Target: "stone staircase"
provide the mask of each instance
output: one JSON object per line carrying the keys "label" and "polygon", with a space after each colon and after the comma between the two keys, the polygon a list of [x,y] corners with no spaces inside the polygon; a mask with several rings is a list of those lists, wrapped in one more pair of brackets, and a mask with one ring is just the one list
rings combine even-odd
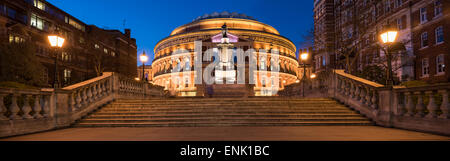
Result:
{"label": "stone staircase", "polygon": [[161,99],[139,100],[118,100],[94,112],[76,123],[74,127],[192,127],[225,126],[328,126],[373,125],[373,123],[368,119],[340,104],[333,100],[324,98],[308,98],[304,99],[290,98],[291,99],[269,97],[269,98],[187,98]]}

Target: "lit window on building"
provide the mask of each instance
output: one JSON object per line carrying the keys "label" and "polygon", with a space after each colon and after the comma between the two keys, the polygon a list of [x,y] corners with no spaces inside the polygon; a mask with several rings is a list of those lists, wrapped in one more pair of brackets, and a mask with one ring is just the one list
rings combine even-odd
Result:
{"label": "lit window on building", "polygon": [[436,28],[435,32],[436,36],[436,44],[443,43],[444,41],[444,36],[443,27],[441,26],[437,28]]}
{"label": "lit window on building", "polygon": [[64,72],[64,82],[66,83],[70,83],[71,75],[71,70],[65,69]]}
{"label": "lit window on building", "polygon": [[40,0],[34,0],[34,1],[33,5],[39,9],[44,10],[46,9],[46,7],[45,3]]}
{"label": "lit window on building", "polygon": [[421,8],[420,11],[420,22],[423,23],[427,22],[427,8],[423,7],[425,8]]}
{"label": "lit window on building", "polygon": [[97,44],[96,44],[93,46],[97,49],[99,49],[101,47]]}
{"label": "lit window on building", "polygon": [[422,58],[422,75],[423,77],[427,77],[429,74],[429,65],[428,58],[424,58],[423,60]]}
{"label": "lit window on building", "polygon": [[68,18],[68,22],[65,22],[80,30],[84,32],[85,30],[85,26],[76,21],[71,18]]}
{"label": "lit window on building", "polygon": [[62,52],[61,59],[64,61],[70,61],[71,59],[70,53],[69,55],[67,52]]}
{"label": "lit window on building", "polygon": [[30,25],[37,28],[37,29],[42,30],[44,29],[45,20],[44,20],[35,14],[33,13],[31,17],[31,20]]}
{"label": "lit window on building", "polygon": [[113,51],[111,51],[111,56],[115,57],[116,55],[117,54]]}
{"label": "lit window on building", "polygon": [[428,45],[428,34],[429,33],[426,32],[422,33],[421,38],[421,47],[424,48],[422,47],[427,47]]}
{"label": "lit window on building", "polygon": [[442,53],[440,56],[439,54],[436,58],[437,72],[437,74],[441,74],[445,73],[445,61],[444,56]]}
{"label": "lit window on building", "polygon": [[104,53],[108,54],[108,49],[104,48]]}
{"label": "lit window on building", "polygon": [[434,3],[435,16],[440,16],[442,15],[443,7],[442,9],[442,4],[441,0],[436,0]]}
{"label": "lit window on building", "polygon": [[85,39],[82,37],[79,38],[79,43],[82,44],[86,43],[85,42]]}
{"label": "lit window on building", "polygon": [[21,43],[25,42],[25,39],[21,37],[10,34],[9,37],[9,43]]}

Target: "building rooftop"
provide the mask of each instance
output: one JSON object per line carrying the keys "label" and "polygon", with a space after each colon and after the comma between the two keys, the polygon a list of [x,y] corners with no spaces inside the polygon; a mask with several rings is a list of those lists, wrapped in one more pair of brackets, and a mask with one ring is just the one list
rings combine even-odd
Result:
{"label": "building rooftop", "polygon": [[226,11],[225,11],[221,13],[216,12],[209,14],[205,14],[202,16],[200,16],[193,20],[193,22],[202,20],[206,19],[221,18],[235,18],[244,19],[255,20],[256,22],[256,19],[250,16],[248,16],[244,14],[240,14],[236,12],[230,13]]}

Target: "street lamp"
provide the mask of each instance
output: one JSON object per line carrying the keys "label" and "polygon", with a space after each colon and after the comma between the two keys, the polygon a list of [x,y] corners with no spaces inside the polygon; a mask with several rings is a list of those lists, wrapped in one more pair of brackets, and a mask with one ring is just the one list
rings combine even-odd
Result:
{"label": "street lamp", "polygon": [[315,79],[317,77],[316,74],[311,74],[310,78],[313,79]]}
{"label": "street lamp", "polygon": [[146,82],[147,80],[145,78],[145,64],[148,60],[148,56],[146,55],[145,50],[142,55],[141,54],[140,59],[143,65],[142,68],[143,68],[142,73],[142,80]]}
{"label": "street lamp", "polygon": [[306,96],[304,95],[305,89],[306,73],[306,60],[308,59],[309,55],[309,54],[305,52],[306,53],[302,53],[300,56],[303,63],[303,70],[304,74],[303,72],[302,83],[302,97]]}
{"label": "street lamp", "polygon": [[393,81],[392,62],[392,55],[390,52],[390,47],[396,40],[398,35],[398,31],[392,30],[387,30],[387,31],[381,34],[380,37],[382,41],[382,43],[386,45],[385,53],[386,53],[388,69],[387,78],[387,85],[391,87],[393,86]]}
{"label": "street lamp", "polygon": [[[55,50],[61,49],[65,41],[65,39],[57,35],[49,35],[48,38],[49,42],[51,47]],[[57,87],[58,81],[57,65],[58,63],[58,53],[59,52],[55,51],[54,58],[54,64],[55,62],[54,70],[54,74],[53,83],[52,87],[55,88]]]}

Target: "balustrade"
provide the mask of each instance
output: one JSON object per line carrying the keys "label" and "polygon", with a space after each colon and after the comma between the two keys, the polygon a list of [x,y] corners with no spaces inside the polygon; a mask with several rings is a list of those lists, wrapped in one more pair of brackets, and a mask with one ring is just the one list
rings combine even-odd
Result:
{"label": "balustrade", "polygon": [[34,119],[40,119],[49,116],[50,108],[50,98],[51,92],[43,92],[39,90],[31,90],[9,89],[0,89],[0,120],[11,120]]}
{"label": "balustrade", "polygon": [[337,84],[336,88],[337,92],[346,97],[357,102],[359,102],[359,104],[364,106],[369,109],[374,111],[378,110],[379,102],[378,90],[384,86],[379,84],[366,80],[347,74],[342,71],[337,71]]}
{"label": "balustrade", "polygon": [[448,91],[450,90],[450,86],[446,85],[437,85],[435,86],[420,87],[408,88],[398,88],[394,90],[396,97],[398,105],[396,106],[398,111],[397,115],[402,116],[422,118],[440,118],[449,119],[449,96]]}

